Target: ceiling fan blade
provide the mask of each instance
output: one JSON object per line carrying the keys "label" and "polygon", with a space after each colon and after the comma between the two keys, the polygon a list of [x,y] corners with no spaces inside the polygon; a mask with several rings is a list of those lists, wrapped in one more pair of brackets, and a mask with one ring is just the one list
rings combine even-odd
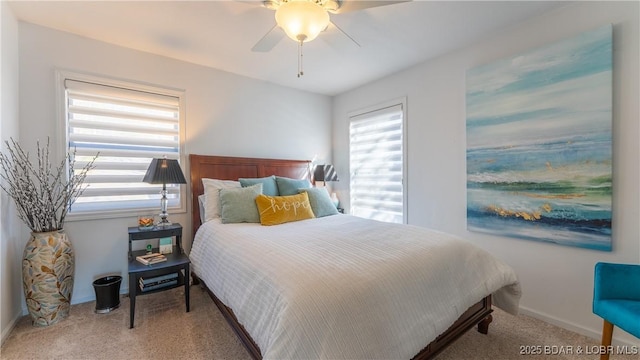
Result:
{"label": "ceiling fan blade", "polygon": [[370,8],[384,6],[407,2],[411,2],[412,0],[381,1],[374,0],[343,0],[339,8],[332,13],[340,14],[348,12],[356,11]]}
{"label": "ceiling fan blade", "polygon": [[252,47],[251,51],[256,52],[267,52],[273,49],[278,43],[281,39],[285,37],[285,33],[280,29],[275,24],[272,29],[266,34]]}
{"label": "ceiling fan blade", "polygon": [[273,10],[276,10],[279,5],[279,0],[233,0],[233,1],[261,7]]}
{"label": "ceiling fan blade", "polygon": [[338,25],[332,21],[330,21],[325,32],[322,36],[327,42],[333,45],[339,44],[339,47],[343,48],[356,46],[360,48],[360,43],[359,43]]}

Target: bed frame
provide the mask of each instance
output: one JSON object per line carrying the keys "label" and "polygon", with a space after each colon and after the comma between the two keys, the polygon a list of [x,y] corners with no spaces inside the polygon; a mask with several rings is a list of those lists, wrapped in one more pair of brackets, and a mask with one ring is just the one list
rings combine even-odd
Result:
{"label": "bed frame", "polygon": [[[191,184],[192,206],[192,232],[194,236],[200,225],[200,212],[198,198],[204,191],[201,178],[209,178],[227,180],[236,180],[240,178],[256,178],[274,175],[302,179],[311,177],[310,160],[285,160],[213,156],[189,154]],[[480,333],[487,334],[489,325],[492,320],[491,296],[489,295],[472,306],[446,331],[440,335],[416,355],[413,359],[429,359],[433,357],[471,328],[477,325]],[[249,352],[254,359],[262,359],[260,349],[250,335],[238,321],[232,309],[223,304],[211,290],[192,272],[194,284],[200,283],[207,291],[214,302]]]}

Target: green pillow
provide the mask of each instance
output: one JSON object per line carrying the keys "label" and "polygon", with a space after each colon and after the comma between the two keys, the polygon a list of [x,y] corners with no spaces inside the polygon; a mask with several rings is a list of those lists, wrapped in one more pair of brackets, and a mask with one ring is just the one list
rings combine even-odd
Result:
{"label": "green pillow", "polygon": [[297,189],[303,188],[307,189],[312,187],[310,181],[306,179],[295,179],[283,177],[276,176],[275,178],[280,196],[296,195],[299,193]]}
{"label": "green pillow", "polygon": [[338,214],[338,210],[331,199],[328,192],[325,187],[320,188],[303,188],[299,189],[300,193],[306,192],[308,195],[311,208],[314,214],[317,218],[327,216],[334,215]]}
{"label": "green pillow", "polygon": [[222,223],[240,223],[244,222],[249,223],[260,223],[260,218],[257,207],[255,202],[255,198],[262,193],[262,184],[257,184],[249,187],[226,189],[221,189],[219,196],[220,200],[221,218]]}
{"label": "green pillow", "polygon": [[275,177],[274,175],[262,178],[239,178],[238,180],[242,187],[246,187],[261,183],[263,186],[262,191],[263,194],[271,196],[278,196],[278,189],[276,183]]}

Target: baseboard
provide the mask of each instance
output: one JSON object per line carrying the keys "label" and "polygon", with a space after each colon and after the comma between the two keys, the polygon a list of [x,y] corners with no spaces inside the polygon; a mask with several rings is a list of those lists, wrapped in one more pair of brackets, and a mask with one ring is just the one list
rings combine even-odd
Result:
{"label": "baseboard", "polygon": [[21,313],[16,313],[13,318],[5,329],[3,329],[1,335],[0,346],[4,344],[5,341],[16,325],[19,318],[22,316]]}
{"label": "baseboard", "polygon": [[[521,313],[546,322],[551,324],[574,332],[586,336],[595,340],[599,343],[601,339],[601,329],[596,330],[587,328],[586,327],[562,320],[548,314],[544,313],[524,307],[520,307],[520,311]],[[616,336],[615,331],[614,332],[614,336],[612,341],[613,345],[626,346],[639,346],[638,342],[629,341]]]}
{"label": "baseboard", "polygon": [[[72,298],[71,305],[79,304],[81,303],[92,302],[96,300],[95,294],[91,294],[93,295],[88,295],[83,297],[75,298],[77,297]],[[128,288],[125,289],[121,288],[120,291],[120,297],[127,295],[128,297]]]}
{"label": "baseboard", "polygon": [[72,298],[71,305],[74,305],[88,302],[97,300],[96,299],[94,294],[93,296],[86,296],[77,298],[75,297]]}
{"label": "baseboard", "polygon": [[[96,299],[95,295],[86,295],[88,296],[78,297],[72,297],[71,305],[74,305],[89,302],[95,301]],[[18,316],[23,316],[28,315],[28,310],[26,306],[27,305],[23,303],[22,309],[22,313]],[[128,289],[127,289],[122,290],[121,288],[120,295],[120,296],[127,295],[128,295]]]}

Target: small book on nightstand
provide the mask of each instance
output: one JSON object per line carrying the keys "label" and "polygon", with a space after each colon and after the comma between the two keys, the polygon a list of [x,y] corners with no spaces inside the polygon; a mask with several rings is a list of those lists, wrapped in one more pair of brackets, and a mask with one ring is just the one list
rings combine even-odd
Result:
{"label": "small book on nightstand", "polygon": [[141,263],[146,265],[150,265],[161,262],[166,261],[167,261],[167,259],[163,254],[157,253],[150,253],[152,254],[141,255],[136,257],[136,260]]}
{"label": "small book on nightstand", "polygon": [[159,281],[161,282],[154,283],[147,285],[140,283],[139,284],[140,289],[144,292],[158,289],[177,285],[178,281],[177,279],[168,279],[170,280]]}
{"label": "small book on nightstand", "polygon": [[172,280],[176,280],[178,278],[178,274],[177,272],[173,272],[173,273],[166,274],[153,277],[150,278],[146,277],[140,277],[139,282],[143,285],[152,285],[163,282]]}
{"label": "small book on nightstand", "polygon": [[139,278],[139,287],[143,292],[157,289],[176,285],[178,282],[178,272],[173,272],[175,273],[171,273],[150,278]]}

